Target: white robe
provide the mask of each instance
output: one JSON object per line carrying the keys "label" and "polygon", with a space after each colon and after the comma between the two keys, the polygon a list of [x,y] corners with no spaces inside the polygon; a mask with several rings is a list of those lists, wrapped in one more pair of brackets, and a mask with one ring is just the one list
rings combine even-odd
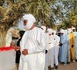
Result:
{"label": "white robe", "polygon": [[54,66],[53,61],[54,63],[54,54],[53,56],[54,52],[54,38],[52,34],[50,37],[49,35],[49,44],[48,49],[49,47],[48,52],[48,66],[49,64],[52,68]]}
{"label": "white robe", "polygon": [[[45,56],[45,69],[43,70],[48,70],[48,53],[46,53]],[[48,33],[44,33],[46,34],[46,40],[45,38],[46,44],[46,50],[50,49],[49,48],[48,45],[49,37]]]}
{"label": "white robe", "polygon": [[59,48],[60,37],[56,35],[54,35],[55,44],[54,45],[54,63],[57,67],[58,65],[58,60]]}
{"label": "white robe", "polygon": [[[45,39],[46,39],[43,32],[40,28],[35,27],[34,29],[27,31],[25,33],[22,38],[21,43],[20,41],[20,46],[21,50],[20,48],[21,54],[19,67],[19,70],[44,70],[45,64],[45,52],[46,46]],[[24,49],[28,49],[28,55],[23,55],[22,52]]]}

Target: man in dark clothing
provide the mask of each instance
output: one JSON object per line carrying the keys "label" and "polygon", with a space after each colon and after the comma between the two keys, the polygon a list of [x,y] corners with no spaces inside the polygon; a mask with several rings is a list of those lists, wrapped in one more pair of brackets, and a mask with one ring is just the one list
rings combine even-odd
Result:
{"label": "man in dark clothing", "polygon": [[20,53],[21,55],[20,50],[20,42],[24,33],[26,32],[22,30],[20,31],[19,32],[19,38],[17,42],[16,53],[16,60],[15,61],[17,66],[17,70],[18,70],[19,63],[20,57]]}

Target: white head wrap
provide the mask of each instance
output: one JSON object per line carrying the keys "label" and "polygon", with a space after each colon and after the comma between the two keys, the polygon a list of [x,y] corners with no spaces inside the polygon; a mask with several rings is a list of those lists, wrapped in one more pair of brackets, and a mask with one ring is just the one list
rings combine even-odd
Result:
{"label": "white head wrap", "polygon": [[72,31],[76,29],[75,27],[72,27]]}
{"label": "white head wrap", "polygon": [[67,29],[68,33],[71,33],[73,31],[71,30],[73,29],[69,28]]}
{"label": "white head wrap", "polygon": [[45,33],[46,30],[46,27],[45,26],[41,26],[41,27]]}
{"label": "white head wrap", "polygon": [[66,31],[68,30],[63,30],[65,31],[65,34],[69,33]]}
{"label": "white head wrap", "polygon": [[56,35],[56,31],[54,30],[53,29],[54,35]]}
{"label": "white head wrap", "polygon": [[48,30],[47,28],[47,33],[50,34],[52,34],[53,31],[50,27]]}
{"label": "white head wrap", "polygon": [[27,20],[27,25],[26,23],[25,27],[28,31],[33,25],[36,21],[35,17],[31,14],[26,14],[23,16],[23,20]]}
{"label": "white head wrap", "polygon": [[62,29],[61,28],[60,33],[64,33],[64,30]]}

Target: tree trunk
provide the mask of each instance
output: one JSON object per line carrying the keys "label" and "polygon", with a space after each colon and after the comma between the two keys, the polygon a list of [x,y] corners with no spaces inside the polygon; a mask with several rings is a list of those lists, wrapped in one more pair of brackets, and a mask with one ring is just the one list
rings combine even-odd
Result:
{"label": "tree trunk", "polygon": [[5,45],[5,41],[6,31],[0,30],[0,47],[6,46]]}

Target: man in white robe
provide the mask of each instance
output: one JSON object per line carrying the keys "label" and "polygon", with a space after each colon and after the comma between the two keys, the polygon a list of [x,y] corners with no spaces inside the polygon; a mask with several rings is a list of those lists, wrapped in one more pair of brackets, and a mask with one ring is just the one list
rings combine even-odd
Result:
{"label": "man in white robe", "polygon": [[34,24],[36,21],[35,17],[31,14],[25,14],[23,17],[24,26],[26,29],[26,31],[22,38],[22,39],[20,43],[20,47],[21,55],[20,59],[19,70],[44,70],[45,64],[45,50],[46,46],[44,33],[43,33],[42,29],[41,29],[37,27],[36,28]]}
{"label": "man in white robe", "polygon": [[49,43],[48,48],[48,60],[49,70],[53,69],[54,65],[54,36],[52,35],[52,31],[53,31],[50,27],[47,31],[49,35],[49,38],[48,45]]}
{"label": "man in white robe", "polygon": [[60,37],[56,35],[56,31],[52,31],[54,32],[54,43],[55,41],[54,48],[54,60],[55,68],[58,69],[58,60],[59,48]]}
{"label": "man in white robe", "polygon": [[61,63],[65,65],[67,62],[68,50],[68,38],[66,32],[65,34],[65,30],[62,29],[60,32],[61,32],[60,42],[62,45],[60,47],[59,54],[59,58],[61,59],[59,59]]}
{"label": "man in white robe", "polygon": [[71,58],[70,55],[70,36],[69,36],[71,32],[71,28],[68,28],[67,31],[68,43],[68,49],[67,60],[67,64],[69,64],[71,60],[69,59]]}
{"label": "man in white robe", "polygon": [[43,70],[48,70],[48,52],[47,54],[48,46],[48,41],[49,37],[48,39],[49,36],[46,30],[46,26],[41,26],[41,28],[45,34],[46,37],[45,42],[46,40],[46,44],[45,57],[45,69]]}

